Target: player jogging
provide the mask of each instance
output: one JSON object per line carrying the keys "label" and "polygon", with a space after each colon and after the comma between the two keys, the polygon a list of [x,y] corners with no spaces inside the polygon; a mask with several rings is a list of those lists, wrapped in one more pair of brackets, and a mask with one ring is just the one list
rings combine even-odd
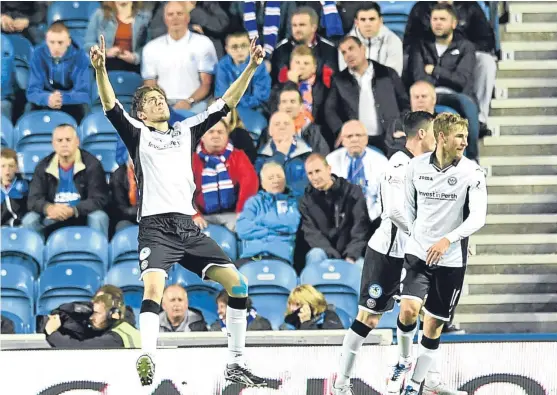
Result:
{"label": "player jogging", "polygon": [[[434,133],[437,143],[436,151],[412,159],[407,167],[405,205],[410,226],[410,234],[405,250],[401,295],[401,309],[399,317],[399,329],[408,333],[415,327],[418,315],[422,307],[425,314],[422,338],[417,361],[411,378],[406,381],[403,395],[417,395],[429,369],[437,360],[441,333],[445,322],[449,322],[459,301],[465,274],[468,251],[468,238],[485,225],[487,208],[487,191],[484,171],[477,163],[463,156],[468,136],[468,122],[457,115],[442,112],[434,121]],[[424,394],[444,394],[435,387],[441,382],[438,376],[424,382]]]}
{"label": "player jogging", "polygon": [[213,240],[205,236],[193,222],[192,217],[196,212],[193,206],[195,187],[192,169],[192,154],[202,136],[208,130],[238,104],[264,55],[263,49],[252,40],[250,48],[250,60],[245,70],[223,95],[204,112],[169,126],[169,109],[164,92],[158,87],[141,86],[134,94],[131,117],[116,99],[105,66],[106,54],[104,37],[100,35],[100,46],[93,46],[90,51],[91,62],[95,70],[99,94],[106,115],[118,132],[125,144],[133,161],[138,185],[139,255],[141,277],[144,283],[144,293],[139,319],[143,354],[138,358],[136,366],[141,384],[145,386],[153,383],[155,368],[154,358],[157,345],[160,305],[168,272],[175,262],[203,277],[207,277],[222,284],[229,295],[226,319],[228,335],[228,361],[225,372],[225,379],[248,386],[265,386],[265,380],[253,374],[246,366],[243,355],[245,346],[247,283],[231,261]]}

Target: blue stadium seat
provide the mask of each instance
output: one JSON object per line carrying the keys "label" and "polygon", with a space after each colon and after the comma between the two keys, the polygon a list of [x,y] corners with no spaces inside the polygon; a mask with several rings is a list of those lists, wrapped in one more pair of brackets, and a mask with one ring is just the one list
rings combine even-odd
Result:
{"label": "blue stadium seat", "polygon": [[1,44],[2,58],[13,58],[14,56],[15,51],[14,49],[11,41],[6,34],[0,34],[1,38]]}
{"label": "blue stadium seat", "polygon": [[[107,176],[109,175],[119,167],[116,158],[116,142],[110,143],[94,142],[87,145],[86,150],[93,155],[100,161]],[[109,143],[112,147],[106,147]]]}
{"label": "blue stadium seat", "polygon": [[[87,149],[88,144],[95,142],[96,143],[107,143],[111,144],[118,141],[118,134],[116,130],[103,113],[95,113],[87,116],[82,122],[80,126],[80,136],[81,146]],[[111,147],[113,145],[107,145],[107,147]]]}
{"label": "blue stadium seat", "polygon": [[260,113],[251,109],[247,108],[243,108],[239,107],[237,109],[240,120],[241,119],[250,135],[254,141],[258,140],[260,136],[262,131],[268,126],[268,122],[266,118]]}
{"label": "blue stadium seat", "polygon": [[46,243],[44,256],[45,268],[67,262],[78,262],[95,270],[103,277],[108,268],[108,243],[106,237],[101,233],[86,226],[62,227],[51,234]]}
{"label": "blue stadium seat", "polygon": [[[131,107],[131,102],[136,90],[143,85],[143,80],[140,74],[128,71],[110,71],[108,74],[116,96],[121,104],[125,107],[128,112],[128,106]],[[93,89],[93,99],[94,97],[93,105],[99,106],[100,100],[95,83]],[[102,106],[100,111],[102,112]]]}
{"label": "blue stadium seat", "polygon": [[20,34],[12,34],[8,35],[14,49],[14,58],[15,76],[18,87],[22,90],[26,90],[28,86],[31,59],[34,51],[32,43],[26,38]]}
{"label": "blue stadium seat", "polygon": [[34,111],[23,115],[18,121],[14,130],[13,144],[17,151],[21,150],[23,146],[30,144],[38,143],[47,144],[51,147],[52,133],[54,128],[61,124],[69,124],[73,126],[77,129],[77,124],[74,118],[68,114],[60,111],[48,110],[43,110],[39,111]]}
{"label": "blue stadium seat", "polygon": [[201,231],[206,235],[214,240],[224,251],[228,256],[233,261],[237,259],[237,242],[235,234],[231,232],[223,226],[209,224],[207,228]]}
{"label": "blue stadium seat", "polygon": [[385,313],[383,315],[377,327],[377,329],[391,329],[396,330],[397,326],[397,321],[400,311],[400,307],[399,303],[395,303],[393,310],[393,311]]}
{"label": "blue stadium seat", "polygon": [[436,105],[435,108],[435,112],[439,114],[440,113],[447,112],[455,114],[459,114],[454,108],[444,105]]}
{"label": "blue stadium seat", "polygon": [[6,117],[7,116],[2,115],[0,129],[1,127],[1,143],[2,147],[12,147],[13,145],[13,126],[11,120]]}
{"label": "blue stadium seat", "polygon": [[[8,99],[13,101],[14,95],[14,90],[15,86],[14,82],[15,68],[14,49],[10,40],[3,33],[1,36],[2,42],[1,79],[1,96],[2,100]],[[7,142],[2,134],[2,146],[8,146]]]}
{"label": "blue stadium seat", "polygon": [[391,22],[385,22],[385,25],[392,31],[402,40],[403,40],[407,22],[401,22],[393,21]]}
{"label": "blue stadium seat", "polygon": [[80,264],[80,262],[67,262],[52,266],[47,267],[40,276],[37,283],[37,315],[46,315],[62,304],[78,301],[90,301],[94,294],[102,284],[101,277],[97,271],[90,267]]}
{"label": "blue stadium seat", "polygon": [[112,267],[108,272],[105,280],[105,284],[110,284],[116,286],[123,290],[125,304],[135,309],[140,308],[143,297],[143,282],[139,279],[140,273],[138,262],[124,262]]}
{"label": "blue stadium seat", "polygon": [[112,266],[120,263],[132,261],[136,263],[138,262],[138,226],[130,226],[117,232],[113,237],[110,243],[109,256],[109,265]]}
{"label": "blue stadium seat", "polygon": [[25,179],[31,180],[32,176],[34,172],[35,168],[40,161],[47,156],[52,153],[52,147],[46,147],[46,142],[44,147],[38,144],[36,145],[23,146],[21,150],[17,154],[18,160],[19,170]]}
{"label": "blue stadium seat", "polygon": [[409,15],[416,1],[379,1],[378,3],[380,6],[383,19],[386,24],[389,22],[402,22],[406,23]]}
{"label": "blue stadium seat", "polygon": [[[18,315],[9,311],[4,311],[4,310],[0,312],[2,318],[10,319],[14,325],[14,330],[15,334],[28,334],[33,333],[31,330],[31,324],[28,319],[24,320]],[[30,314],[27,318],[34,318]]]}
{"label": "blue stadium seat", "polygon": [[300,283],[313,285],[316,289],[323,293],[328,303],[336,306],[337,310],[341,309],[346,311],[352,317],[357,316],[357,308],[358,304],[361,272],[357,266],[341,260],[326,260],[321,263],[306,266],[302,272],[300,278]]}
{"label": "blue stadium seat", "polygon": [[83,47],[83,41],[89,21],[94,11],[100,7],[100,3],[96,1],[56,1],[49,4],[47,15],[47,23],[49,25],[56,21],[62,21],[68,28],[73,41],[74,41]]}
{"label": "blue stadium seat", "polygon": [[43,264],[43,257],[44,243],[42,237],[32,230],[21,228],[17,228],[3,227],[1,234],[2,245],[1,246],[1,253],[2,263],[6,263],[13,260],[14,263],[23,265],[30,270],[34,278],[38,278],[41,269]]}
{"label": "blue stadium seat", "polygon": [[355,317],[350,316],[347,312],[341,309],[336,309],[335,311],[339,317],[343,325],[344,329],[346,329],[350,328],[351,324],[352,324]]}
{"label": "blue stadium seat", "polygon": [[0,292],[1,296],[0,301],[0,309],[3,313],[8,312],[19,317],[24,324],[24,331],[27,333],[33,333],[35,326],[33,316],[35,291],[34,284],[34,279],[30,270],[21,266],[9,263],[2,262],[0,270],[0,283],[1,287]]}
{"label": "blue stadium seat", "polygon": [[254,306],[261,315],[270,321],[274,329],[277,329],[284,320],[284,312],[286,311],[287,301],[291,290],[297,286],[297,274],[290,264],[280,261],[263,260],[258,262],[251,262],[241,266],[239,270],[248,279],[248,292],[253,302]]}

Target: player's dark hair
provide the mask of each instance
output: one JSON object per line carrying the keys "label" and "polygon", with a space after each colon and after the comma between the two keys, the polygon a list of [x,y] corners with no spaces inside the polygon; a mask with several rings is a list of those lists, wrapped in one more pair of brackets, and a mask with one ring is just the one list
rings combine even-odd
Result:
{"label": "player's dark hair", "polygon": [[339,42],[338,47],[346,42],[350,41],[350,40],[354,41],[357,45],[359,47],[361,47],[363,45],[361,40],[357,37],[349,35],[345,35]]}
{"label": "player's dark hair", "polygon": [[300,103],[301,101],[302,103],[302,98],[298,88],[297,84],[294,83],[290,81],[288,81],[279,92],[279,101],[280,103],[280,98],[283,92],[296,92],[298,95]]}
{"label": "player's dark hair", "polygon": [[447,11],[454,19],[458,19],[456,11],[453,5],[452,5],[448,3],[437,3],[432,7],[431,12],[441,10]]}
{"label": "player's dark hair", "polygon": [[403,132],[406,134],[407,138],[411,138],[415,137],[420,129],[426,130],[430,124],[434,121],[435,117],[431,113],[423,111],[414,111],[406,114],[403,119]]}
{"label": "player's dark hair", "polygon": [[131,114],[132,117],[137,118],[137,114],[139,111],[143,111],[143,107],[145,95],[153,91],[160,92],[164,97],[166,101],[167,99],[166,94],[163,89],[157,86],[148,86],[144,85],[137,89],[132,99]]}
{"label": "player's dark hair", "polygon": [[362,2],[362,3],[357,9],[355,15],[356,20],[358,17],[359,12],[364,11],[375,11],[377,12],[379,17],[382,17],[381,10],[381,8],[379,4],[373,1],[365,1],[367,2]]}
{"label": "player's dark hair", "polygon": [[250,38],[248,33],[247,30],[243,29],[239,29],[230,33],[226,36],[225,43],[228,43],[229,38],[239,38],[244,37],[248,39],[249,42],[250,40]]}

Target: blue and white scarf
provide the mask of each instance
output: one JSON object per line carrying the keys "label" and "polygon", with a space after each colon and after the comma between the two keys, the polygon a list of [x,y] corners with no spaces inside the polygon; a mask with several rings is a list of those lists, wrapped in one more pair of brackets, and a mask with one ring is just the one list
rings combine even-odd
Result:
{"label": "blue and white scarf", "polygon": [[[280,1],[267,1],[265,4],[264,16],[263,43],[259,37],[258,44],[262,44],[266,53],[266,57],[269,58],[273,52],[277,42],[280,23]],[[247,0],[244,3],[244,27],[248,32],[250,40],[259,35],[258,31],[256,9],[256,2]]]}
{"label": "blue and white scarf", "polygon": [[330,38],[336,36],[343,36],[344,32],[341,19],[338,13],[338,10],[336,5],[336,1],[320,1],[323,9],[323,15],[321,19],[321,24],[326,30],[326,36]]}
{"label": "blue and white scarf", "polygon": [[209,214],[216,213],[228,210],[235,207],[236,201],[236,196],[233,183],[229,175],[227,168],[225,164],[234,149],[232,144],[228,143],[224,152],[220,155],[212,155],[204,153],[200,144],[197,149],[197,153],[204,163],[204,168],[202,171],[202,190],[205,206],[204,213]]}
{"label": "blue and white scarf", "polygon": [[347,179],[352,184],[360,186],[365,195],[366,190],[366,186],[367,182],[366,182],[364,166],[363,159],[366,153],[365,150],[362,155],[355,157],[350,157],[350,165],[348,174]]}

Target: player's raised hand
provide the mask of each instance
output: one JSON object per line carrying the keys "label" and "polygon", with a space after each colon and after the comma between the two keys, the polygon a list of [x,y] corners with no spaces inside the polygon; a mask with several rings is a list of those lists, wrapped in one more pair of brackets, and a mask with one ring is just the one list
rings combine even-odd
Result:
{"label": "player's raised hand", "polygon": [[256,66],[260,65],[263,61],[265,57],[265,53],[263,49],[260,45],[256,45],[256,43],[257,37],[255,37],[251,40],[250,47],[250,62]]}
{"label": "player's raised hand", "polygon": [[450,245],[450,241],[446,238],[443,238],[436,243],[427,250],[426,265],[436,265],[440,261],[441,257],[445,254],[448,249]]}
{"label": "player's raised hand", "polygon": [[100,70],[104,68],[106,63],[106,49],[104,36],[100,34],[99,41],[101,46],[95,45],[90,49],[90,58],[92,66],[96,70]]}

